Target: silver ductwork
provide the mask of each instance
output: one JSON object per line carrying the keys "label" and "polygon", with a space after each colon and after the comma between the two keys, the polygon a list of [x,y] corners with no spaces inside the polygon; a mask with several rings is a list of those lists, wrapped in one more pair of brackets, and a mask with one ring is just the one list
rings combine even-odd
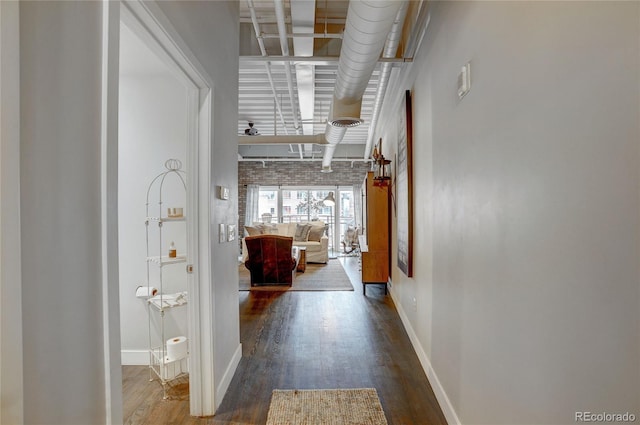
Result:
{"label": "silver ductwork", "polygon": [[[365,149],[364,158],[369,159],[373,144],[373,140],[380,112],[389,82],[393,65],[392,63],[386,62],[381,64],[376,95]],[[383,58],[391,58],[395,57],[401,40],[403,27],[408,7],[408,3],[404,2],[398,11],[396,18],[387,39],[382,55]]]}
{"label": "silver ductwork", "polygon": [[396,0],[350,0],[349,7],[341,49],[335,88],[328,121],[325,132],[326,139],[329,144],[325,149],[322,164],[322,172],[331,172],[331,162],[336,145],[342,141],[347,128],[361,124],[360,114],[363,95],[383,49],[399,9],[404,2]]}

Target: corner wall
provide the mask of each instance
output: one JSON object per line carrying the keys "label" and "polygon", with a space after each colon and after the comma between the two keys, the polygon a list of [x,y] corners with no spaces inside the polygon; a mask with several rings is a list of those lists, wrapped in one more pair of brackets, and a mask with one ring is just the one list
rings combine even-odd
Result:
{"label": "corner wall", "polygon": [[[407,278],[394,266],[392,293],[419,354],[428,373],[450,422],[469,424],[574,424],[576,411],[640,414],[640,277],[638,262],[640,255],[640,5],[626,2],[432,2],[431,22],[417,58],[397,93],[412,88],[414,113],[415,277]],[[471,61],[472,89],[461,102],[456,95],[457,76],[465,62]],[[395,118],[384,123],[383,139],[397,139]],[[390,142],[384,156],[393,157],[396,148]],[[385,110],[382,115],[394,118],[394,110]]]}

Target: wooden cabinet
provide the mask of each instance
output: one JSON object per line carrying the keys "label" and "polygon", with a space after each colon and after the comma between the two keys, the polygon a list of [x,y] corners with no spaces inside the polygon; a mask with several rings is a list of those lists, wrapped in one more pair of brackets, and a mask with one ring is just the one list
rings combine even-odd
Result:
{"label": "wooden cabinet", "polygon": [[368,283],[382,283],[386,286],[390,273],[390,197],[388,181],[380,184],[376,184],[373,172],[368,172],[364,184],[364,195],[363,209],[365,213],[365,223],[364,232],[361,244],[362,278],[364,293]]}

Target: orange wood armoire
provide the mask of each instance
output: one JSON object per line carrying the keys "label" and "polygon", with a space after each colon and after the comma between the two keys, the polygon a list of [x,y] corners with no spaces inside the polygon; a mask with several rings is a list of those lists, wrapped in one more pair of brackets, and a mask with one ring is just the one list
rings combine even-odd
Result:
{"label": "orange wood armoire", "polygon": [[373,172],[368,172],[364,184],[364,196],[363,203],[364,221],[363,238],[361,238],[361,253],[363,293],[366,289],[366,284],[376,283],[385,285],[385,295],[387,288],[387,284],[390,273],[390,194],[389,181],[375,181]]}

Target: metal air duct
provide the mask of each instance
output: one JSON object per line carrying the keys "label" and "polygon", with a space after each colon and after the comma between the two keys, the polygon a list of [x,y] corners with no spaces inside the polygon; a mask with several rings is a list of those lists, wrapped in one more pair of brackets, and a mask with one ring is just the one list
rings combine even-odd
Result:
{"label": "metal air duct", "polygon": [[326,141],[331,145],[326,146],[322,164],[322,172],[331,172],[331,162],[336,145],[342,141],[347,128],[361,124],[360,116],[362,97],[380,56],[399,9],[403,2],[395,0],[350,0],[341,50],[335,88],[329,117],[325,132]]}

